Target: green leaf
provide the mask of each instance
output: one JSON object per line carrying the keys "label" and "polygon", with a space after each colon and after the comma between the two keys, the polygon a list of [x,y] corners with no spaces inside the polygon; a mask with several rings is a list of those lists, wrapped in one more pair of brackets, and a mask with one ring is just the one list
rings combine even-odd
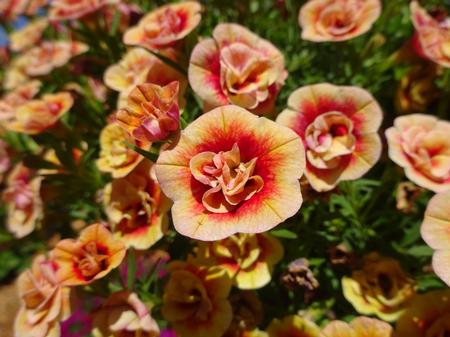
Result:
{"label": "green leaf", "polygon": [[136,258],[134,250],[132,248],[128,250],[127,263],[128,268],[127,272],[127,286],[129,290],[133,289],[135,280],[136,268]]}
{"label": "green leaf", "polygon": [[297,239],[298,237],[299,236],[295,233],[289,230],[285,229],[280,229],[276,230],[272,230],[270,233],[274,236],[279,238],[290,239]]}
{"label": "green leaf", "polygon": [[415,246],[407,250],[407,253],[410,255],[417,257],[428,257],[432,255],[433,253],[433,251],[429,246],[423,245],[419,246]]}

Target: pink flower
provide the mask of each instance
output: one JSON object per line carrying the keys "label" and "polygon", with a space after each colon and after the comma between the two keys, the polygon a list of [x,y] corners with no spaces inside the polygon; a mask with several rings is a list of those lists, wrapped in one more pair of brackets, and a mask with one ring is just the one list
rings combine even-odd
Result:
{"label": "pink flower", "polygon": [[87,15],[97,10],[106,5],[112,4],[116,4],[121,0],[57,0],[53,0],[50,5],[49,16],[50,20],[58,21],[70,19],[77,19]]}

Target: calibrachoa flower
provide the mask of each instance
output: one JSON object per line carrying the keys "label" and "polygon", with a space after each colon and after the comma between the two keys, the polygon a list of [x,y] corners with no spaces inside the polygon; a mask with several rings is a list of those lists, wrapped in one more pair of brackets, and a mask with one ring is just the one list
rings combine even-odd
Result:
{"label": "calibrachoa flower", "polygon": [[419,45],[419,54],[423,55],[430,60],[444,67],[450,67],[450,17],[440,18],[434,18],[421,7],[417,1],[412,1],[410,5],[411,11],[411,16],[416,32]]}
{"label": "calibrachoa flower", "polygon": [[279,240],[269,234],[235,234],[226,239],[209,243],[199,243],[197,255],[199,259],[206,264],[215,265],[225,269],[239,289],[255,289],[263,287],[270,282],[272,272],[274,265],[280,261],[283,256],[284,249]]}
{"label": "calibrachoa flower", "polygon": [[49,16],[50,20],[54,21],[58,21],[72,19],[77,19],[87,15],[97,10],[106,5],[115,4],[119,3],[121,1],[119,0],[58,0],[53,0],[50,4]]}
{"label": "calibrachoa flower", "polygon": [[437,275],[449,285],[450,285],[450,205],[450,190],[436,195],[430,200],[426,210],[424,219],[421,230],[422,238],[435,250],[436,250],[433,256],[433,268]]}
{"label": "calibrachoa flower", "polygon": [[35,96],[39,91],[42,84],[39,80],[34,80],[27,83],[18,86],[14,89],[2,96],[0,100],[0,124],[2,124],[2,121],[15,118],[16,110],[19,106],[25,104]]}
{"label": "calibrachoa flower", "polygon": [[11,165],[10,148],[8,144],[0,138],[0,186],[3,182],[3,179],[7,171],[10,169]]}
{"label": "calibrachoa flower", "polygon": [[240,290],[232,293],[229,297],[233,312],[233,318],[231,323],[223,337],[239,337],[243,336],[242,331],[254,331],[261,323],[263,319],[263,305],[258,296],[257,291],[247,290]]}
{"label": "calibrachoa flower", "polygon": [[34,15],[39,9],[45,5],[48,0],[2,0],[0,3],[0,18],[7,20],[14,20],[17,16],[25,14],[30,15]]}
{"label": "calibrachoa flower", "polygon": [[391,337],[393,333],[392,327],[387,323],[376,319],[365,317],[358,317],[353,319],[350,323],[348,323],[341,321],[333,321],[326,325],[326,327],[321,331],[320,337],[381,337]]}
{"label": "calibrachoa flower", "polygon": [[33,261],[31,268],[23,272],[17,280],[19,295],[22,303],[21,308],[16,317],[14,328],[16,337],[56,337],[60,336],[60,330],[59,321],[67,318],[70,313],[70,305],[69,301],[70,289],[62,286],[56,274],[57,267],[53,261],[46,259],[43,255],[39,255]]}
{"label": "calibrachoa flower", "polygon": [[267,329],[268,337],[285,337],[290,336],[313,337],[318,337],[320,333],[319,327],[313,322],[301,317],[296,315],[294,315],[285,317],[281,320],[277,319],[272,320],[270,324]]}
{"label": "calibrachoa flower", "polygon": [[342,280],[342,285],[344,296],[354,307],[358,313],[366,315],[375,315],[386,321],[395,321],[402,313],[415,293],[415,288],[414,281],[408,277],[399,264],[395,259],[380,256],[378,253],[372,253],[364,257],[362,269],[354,271],[350,277],[344,277]]}
{"label": "calibrachoa flower", "polygon": [[6,227],[17,238],[21,238],[29,234],[34,230],[37,223],[41,217],[43,212],[43,206],[40,194],[40,190],[42,178],[34,176],[34,172],[19,162],[13,169],[7,178],[6,184],[6,188],[3,192],[3,200],[7,207]]}
{"label": "calibrachoa flower", "polygon": [[115,236],[121,240],[128,247],[133,247],[137,249],[147,249],[163,237],[168,225],[168,220],[167,213],[170,208],[171,204],[167,198],[163,195],[152,171],[152,165],[148,160],[144,160],[132,171],[127,176],[114,180],[104,188],[104,199],[105,211],[113,225]]}
{"label": "calibrachoa flower", "polygon": [[381,13],[382,5],[380,0],[309,0],[301,9],[299,15],[299,23],[303,30],[302,35],[302,39],[316,42],[333,41],[342,41],[351,39],[368,32]]}
{"label": "calibrachoa flower", "polygon": [[232,319],[232,308],[227,298],[231,289],[231,280],[223,269],[215,267],[198,266],[190,262],[175,261],[170,264],[170,278],[164,290],[162,311],[164,318],[168,320],[174,328],[178,337],[221,337],[224,333],[230,324]]}
{"label": "calibrachoa flower", "polygon": [[287,72],[284,68],[284,56],[274,45],[251,32],[246,28],[237,24],[227,23],[216,26],[213,32],[213,38],[204,39],[197,44],[191,55],[189,69],[189,82],[193,90],[203,99],[205,112],[213,108],[229,104],[234,104],[247,109],[256,114],[267,114],[273,112],[276,98],[287,76]]}
{"label": "calibrachoa flower", "polygon": [[93,323],[94,327],[93,334],[94,337],[155,337],[159,336],[159,328],[156,322],[152,317],[148,306],[141,301],[136,294],[128,291],[122,291],[111,294],[102,307],[93,313]]}
{"label": "calibrachoa flower", "polygon": [[323,83],[303,87],[298,89],[291,94],[288,100],[288,107],[277,118],[277,123],[291,128],[301,137],[305,146],[307,162],[305,174],[311,186],[317,191],[321,192],[331,190],[341,181],[358,179],[366,173],[379,159],[382,147],[379,135],[377,133],[382,120],[382,112],[378,104],[366,90],[356,87],[339,86]]}
{"label": "calibrachoa flower", "polygon": [[444,337],[450,333],[450,289],[434,291],[424,294],[416,295],[403,315],[399,319],[396,325],[396,336],[401,337]]}
{"label": "calibrachoa flower", "polygon": [[222,239],[236,233],[257,233],[269,230],[293,215],[299,210],[302,202],[299,179],[302,175],[304,166],[304,150],[300,139],[294,132],[263,117],[258,117],[239,107],[230,105],[215,109],[200,117],[183,130],[178,144],[171,150],[164,151],[160,154],[156,166],[156,174],[164,193],[173,200],[172,215],[175,228],[182,234],[197,239],[209,241]]}
{"label": "calibrachoa flower", "polygon": [[[106,125],[100,133],[100,157],[97,161],[97,165],[100,171],[105,172],[110,172],[113,178],[120,178],[124,177],[132,171],[144,158],[128,146],[134,145],[141,146],[141,142],[135,141],[124,129],[114,122],[113,123]],[[150,149],[151,144],[147,144],[142,147],[146,150]]]}
{"label": "calibrachoa flower", "polygon": [[163,87],[155,84],[147,83],[138,85],[131,92],[128,97],[128,101],[126,106],[118,111],[116,115],[117,121],[133,138],[144,143],[160,141],[167,139],[170,134],[178,130],[179,126],[180,112],[178,102],[179,82],[175,81]]}
{"label": "calibrachoa flower", "polygon": [[29,23],[23,28],[19,30],[12,32],[9,37],[10,41],[10,49],[15,52],[19,52],[27,49],[31,47],[36,45],[37,42],[41,40],[43,33],[48,26],[48,20],[45,18],[39,18],[34,20]]}
{"label": "calibrachoa flower", "polygon": [[420,186],[436,192],[436,193],[450,190],[450,137],[448,136],[450,132],[450,122],[446,121],[440,120],[433,116],[420,114],[410,114],[412,115],[402,116],[395,119],[393,127],[389,128],[386,132],[389,148],[389,157],[398,165],[404,168],[406,176],[412,181]]}
{"label": "calibrachoa flower", "polygon": [[136,45],[150,49],[163,49],[168,47],[172,47],[179,41],[185,37],[197,27],[201,19],[201,5],[195,1],[185,1],[175,4],[168,4],[158,8],[145,15],[139,22],[137,26],[132,27],[126,31],[123,37],[123,42],[128,45]]}
{"label": "calibrachoa flower", "polygon": [[71,286],[88,284],[107,275],[110,271],[118,266],[122,261],[125,255],[125,246],[121,241],[113,238],[113,235],[103,224],[97,223],[89,226],[80,232],[79,239],[67,239],[60,241],[52,251],[52,256],[58,267],[57,274],[61,284]]}

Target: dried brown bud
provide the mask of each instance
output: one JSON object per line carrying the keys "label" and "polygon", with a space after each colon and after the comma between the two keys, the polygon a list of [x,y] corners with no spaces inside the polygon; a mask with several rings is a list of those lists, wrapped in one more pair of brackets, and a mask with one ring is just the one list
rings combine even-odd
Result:
{"label": "dried brown bud", "polygon": [[303,288],[305,292],[304,295],[305,302],[309,302],[314,294],[315,290],[319,287],[319,283],[315,277],[313,273],[309,268],[309,261],[304,258],[300,258],[293,261],[288,265],[288,269],[282,274],[281,279],[282,284],[289,289]]}
{"label": "dried brown bud", "polygon": [[415,209],[415,202],[423,192],[423,189],[416,185],[410,182],[403,182],[398,185],[396,196],[396,207],[400,212],[407,213],[412,213]]}
{"label": "dried brown bud", "polygon": [[335,266],[341,265],[342,266],[350,266],[350,267],[354,265],[356,261],[355,257],[353,254],[344,243],[342,243],[329,249],[328,252],[330,263]]}

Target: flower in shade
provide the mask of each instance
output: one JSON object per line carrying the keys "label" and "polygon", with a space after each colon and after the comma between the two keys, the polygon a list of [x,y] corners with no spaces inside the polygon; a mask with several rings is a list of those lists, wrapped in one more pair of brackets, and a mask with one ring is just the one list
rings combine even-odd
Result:
{"label": "flower in shade", "polygon": [[213,32],[213,38],[204,39],[196,45],[191,55],[188,72],[189,82],[193,89],[204,102],[204,112],[222,105],[234,104],[247,109],[256,114],[267,114],[273,112],[275,101],[287,75],[284,65],[284,58],[282,53],[268,41],[259,37],[244,27],[237,24],[227,23],[216,26]]}
{"label": "flower in shade", "polygon": [[354,271],[350,277],[344,277],[342,280],[342,285],[344,296],[354,307],[358,313],[366,315],[375,315],[386,321],[395,321],[402,313],[415,293],[415,285],[413,280],[409,278],[396,260],[392,258],[380,256],[378,253],[372,253],[364,256],[362,269]]}
{"label": "flower in shade", "polygon": [[49,16],[50,20],[54,21],[58,21],[72,19],[78,19],[87,15],[97,10],[106,5],[116,4],[120,2],[120,0],[75,0],[77,1],[69,0],[54,0],[50,2]]}
{"label": "flower in shade", "polygon": [[219,241],[199,243],[197,254],[198,258],[205,264],[215,265],[226,270],[238,288],[243,289],[255,289],[263,287],[270,282],[274,265],[280,261],[283,255],[284,251],[283,247],[279,240],[269,234],[236,234]]}
{"label": "flower in shade", "polygon": [[137,294],[126,291],[121,291],[112,294],[101,307],[93,313],[93,327],[94,325],[93,336],[97,337],[155,337],[159,336],[159,328],[156,322],[152,317],[150,312],[150,308],[140,300]]}
{"label": "flower in shade", "polygon": [[365,317],[358,317],[353,319],[350,323],[348,323],[341,321],[333,321],[327,324],[320,334],[320,337],[381,337],[391,337],[393,333],[392,327],[387,323],[376,319]]}
{"label": "flower in shade", "polygon": [[42,216],[43,210],[43,206],[40,194],[40,190],[42,178],[35,176],[33,171],[26,167],[21,163],[17,163],[7,178],[5,190],[3,192],[3,200],[7,206],[6,227],[17,238],[21,238],[31,233]]}
{"label": "flower in shade", "polygon": [[382,121],[382,112],[378,104],[366,90],[356,87],[339,86],[323,83],[303,87],[298,89],[291,94],[288,100],[288,107],[277,118],[277,122],[294,130],[302,139],[305,146],[307,162],[305,175],[312,187],[319,192],[328,191],[334,188],[340,181],[357,179],[364,175],[379,159],[382,147],[380,138],[377,132]]}
{"label": "flower in shade", "polygon": [[230,325],[232,318],[232,308],[227,298],[231,289],[231,280],[223,269],[216,267],[199,266],[191,262],[175,261],[170,264],[170,278],[164,290],[162,312],[165,319],[170,322],[175,330],[178,337],[200,337],[204,336],[213,337],[221,337]]}
{"label": "flower in shade", "polygon": [[410,2],[411,18],[416,31],[416,38],[418,42],[419,54],[424,56],[428,59],[444,67],[450,67],[450,17],[435,18],[428,13],[421,7],[417,1]]}
{"label": "flower in shade", "polygon": [[6,142],[1,139],[0,140],[0,185],[1,185],[5,176],[5,175],[10,168],[12,163],[11,162],[11,151],[9,146]]}
{"label": "flower in shade", "polygon": [[120,239],[128,247],[133,247],[137,249],[147,249],[161,239],[167,229],[168,221],[167,213],[171,205],[170,201],[162,194],[161,190],[152,170],[152,164],[148,160],[144,160],[132,171],[125,177],[114,180],[105,187],[104,192],[104,199],[105,211],[113,226],[113,231],[116,237]]}
{"label": "flower in shade", "polygon": [[70,289],[62,286],[57,276],[56,271],[57,267],[53,262],[42,255],[38,255],[33,261],[31,268],[23,272],[19,277],[17,282],[19,295],[21,302],[21,307],[16,317],[14,325],[15,337],[41,337],[60,336],[60,331],[59,322],[67,317],[70,313],[70,302],[69,304]]}
{"label": "flower in shade", "polygon": [[132,137],[144,143],[160,141],[167,139],[170,134],[178,130],[179,126],[180,112],[178,104],[178,100],[179,82],[175,81],[163,87],[155,84],[147,83],[138,85],[131,92],[128,97],[128,101],[126,106],[118,111],[116,115],[117,121]]}
{"label": "flower in shade", "polygon": [[421,231],[422,237],[426,243],[432,247],[435,251],[433,258],[433,268],[437,275],[449,285],[450,285],[450,212],[450,190],[436,195],[429,201],[425,214],[424,220],[422,224]]}
{"label": "flower in shade", "polygon": [[342,41],[351,39],[368,32],[381,13],[382,5],[380,0],[311,0],[301,7],[299,15],[299,23],[302,28],[302,38],[313,42],[336,41]]}
{"label": "flower in shade", "polygon": [[145,15],[136,26],[129,28],[125,33],[123,37],[123,42],[127,45],[135,45],[151,49],[162,49],[173,46],[185,37],[197,27],[201,19],[201,5],[195,1],[185,1],[174,4],[167,4],[156,9]]}
{"label": "flower in shade", "polygon": [[48,19],[44,18],[39,18],[34,20],[29,23],[23,28],[15,31],[11,33],[9,37],[10,41],[10,49],[15,52],[19,52],[27,49],[31,47],[36,45],[41,39],[43,33],[48,26]]}
{"label": "flower in shade", "polygon": [[[117,123],[113,122],[105,126],[100,133],[100,157],[97,161],[97,166],[101,172],[110,172],[113,178],[121,178],[127,175],[145,158],[130,148],[131,145],[135,145],[139,147],[142,145],[140,142],[136,141],[123,129]],[[150,149],[151,144],[147,144],[143,147],[146,151]]]}
{"label": "flower in shade", "polygon": [[420,186],[433,191],[437,193],[450,190],[450,139],[448,136],[450,132],[450,122],[438,119],[434,116],[419,114],[413,114],[405,116],[397,117],[394,122],[394,126],[385,131],[389,147],[389,157],[398,165],[404,168],[406,176],[412,181]]}
{"label": "flower in shade", "polygon": [[428,293],[415,296],[405,312],[399,319],[397,322],[395,332],[397,337],[444,337],[450,333],[450,290],[442,290],[432,291]]}
{"label": "flower in shade", "polygon": [[172,216],[175,227],[181,234],[197,239],[211,241],[225,238],[236,233],[260,233],[271,229],[296,213],[300,208],[302,201],[299,179],[302,175],[304,166],[304,151],[300,138],[292,131],[263,117],[258,117],[237,106],[225,106],[213,110],[197,119],[181,132],[180,140],[174,148],[161,153],[156,164],[156,175],[164,193],[174,201]]}
{"label": "flower in shade", "polygon": [[[256,291],[244,290],[246,291],[238,291],[231,294],[229,298],[233,311],[233,318],[229,327],[223,337],[235,337],[252,336],[251,332],[255,331],[255,337],[257,336],[256,331],[257,326],[262,322],[263,316],[263,305],[260,299],[259,299]],[[247,336],[244,332],[250,333]]]}
{"label": "flower in shade", "polygon": [[82,230],[78,239],[66,239],[59,242],[52,251],[52,256],[58,267],[57,272],[58,277],[62,284],[71,286],[88,284],[107,275],[110,271],[118,266],[122,261],[125,255],[125,246],[120,240],[116,240],[111,232],[102,224],[97,223],[89,226]]}
{"label": "flower in shade", "polygon": [[268,337],[285,337],[290,336],[313,337],[318,337],[320,333],[319,327],[313,322],[305,318],[296,315],[292,315],[283,318],[282,320],[277,319],[273,319],[269,325],[267,329]]}

